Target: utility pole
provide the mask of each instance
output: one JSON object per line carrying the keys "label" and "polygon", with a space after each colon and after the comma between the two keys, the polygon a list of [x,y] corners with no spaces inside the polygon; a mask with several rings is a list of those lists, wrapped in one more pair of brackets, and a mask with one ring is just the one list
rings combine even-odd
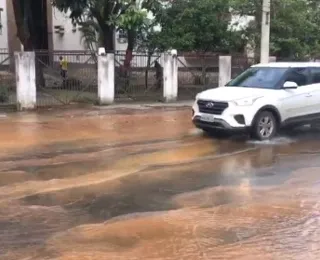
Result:
{"label": "utility pole", "polygon": [[270,12],[271,0],[261,0],[263,1],[262,6],[262,15],[261,32],[261,36],[260,55],[260,63],[268,63],[269,61],[270,32]]}

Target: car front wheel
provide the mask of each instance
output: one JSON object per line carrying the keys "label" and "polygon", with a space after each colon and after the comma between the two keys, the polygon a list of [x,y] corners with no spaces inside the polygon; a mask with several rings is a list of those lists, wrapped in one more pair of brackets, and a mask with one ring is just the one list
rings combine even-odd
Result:
{"label": "car front wheel", "polygon": [[252,131],[254,138],[255,138],[262,141],[272,139],[275,135],[277,131],[277,122],[274,116],[271,112],[267,111],[263,111],[258,114],[256,118],[253,126]]}

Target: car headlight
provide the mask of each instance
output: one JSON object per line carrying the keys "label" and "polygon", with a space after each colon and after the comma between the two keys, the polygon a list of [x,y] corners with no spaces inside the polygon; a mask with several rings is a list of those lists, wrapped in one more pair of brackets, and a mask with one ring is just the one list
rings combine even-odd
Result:
{"label": "car headlight", "polygon": [[234,101],[233,102],[238,106],[250,106],[254,104],[256,100],[257,100],[262,97],[254,97],[252,98],[246,98]]}

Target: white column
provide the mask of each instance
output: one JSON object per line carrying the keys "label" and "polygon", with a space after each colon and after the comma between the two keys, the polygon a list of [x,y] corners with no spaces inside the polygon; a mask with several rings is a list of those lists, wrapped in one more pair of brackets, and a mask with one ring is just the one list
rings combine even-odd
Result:
{"label": "white column", "polygon": [[262,12],[261,31],[261,36],[260,55],[260,63],[268,63],[269,61],[270,32],[270,0],[263,0],[262,3]]}
{"label": "white column", "polygon": [[222,87],[226,85],[231,79],[232,60],[231,56],[219,56],[219,87]]}
{"label": "white column", "polygon": [[165,102],[169,102],[171,101],[173,97],[172,96],[173,94],[171,90],[172,90],[172,72],[171,74],[172,68],[172,58],[170,54],[169,53],[165,53],[164,55],[164,59],[163,78],[163,97]]}
{"label": "white column", "polygon": [[177,50],[173,50],[169,53],[165,53],[164,57],[163,82],[163,97],[165,102],[173,102],[177,100],[178,90],[178,71],[177,54]]}
{"label": "white column", "polygon": [[172,89],[174,100],[175,101],[177,100],[178,94],[178,59],[177,50],[173,50],[171,51],[172,59]]}
{"label": "white column", "polygon": [[25,110],[34,109],[36,106],[36,80],[35,57],[35,52],[15,52],[15,63],[16,79],[17,109],[21,111],[21,110]]}
{"label": "white column", "polygon": [[98,63],[98,100],[100,105],[108,105],[113,103],[114,102],[115,90],[115,69],[114,54],[112,53],[107,53],[106,55],[104,48],[100,48],[99,50]]}

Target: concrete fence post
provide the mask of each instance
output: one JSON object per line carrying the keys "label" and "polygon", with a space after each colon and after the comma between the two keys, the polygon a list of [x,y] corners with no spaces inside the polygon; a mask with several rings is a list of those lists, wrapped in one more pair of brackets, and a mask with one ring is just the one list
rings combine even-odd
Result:
{"label": "concrete fence post", "polygon": [[172,88],[174,89],[172,89],[174,100],[175,101],[177,100],[178,94],[178,57],[176,49],[171,51],[172,59],[172,79],[173,83]]}
{"label": "concrete fence post", "polygon": [[231,79],[232,61],[232,57],[230,56],[219,56],[219,87],[222,87],[226,85]]}
{"label": "concrete fence post", "polygon": [[173,50],[169,53],[165,53],[164,56],[164,60],[163,79],[164,77],[163,84],[163,97],[165,102],[173,102],[177,100],[178,90],[178,71],[177,54],[177,50]]}
{"label": "concrete fence post", "polygon": [[35,52],[15,52],[14,54],[15,60],[16,82],[17,107],[19,111],[32,109],[36,108],[36,79],[35,56]]}
{"label": "concrete fence post", "polygon": [[99,49],[98,62],[98,99],[99,105],[108,105],[114,103],[115,89],[115,55],[112,53],[105,53],[104,47]]}

